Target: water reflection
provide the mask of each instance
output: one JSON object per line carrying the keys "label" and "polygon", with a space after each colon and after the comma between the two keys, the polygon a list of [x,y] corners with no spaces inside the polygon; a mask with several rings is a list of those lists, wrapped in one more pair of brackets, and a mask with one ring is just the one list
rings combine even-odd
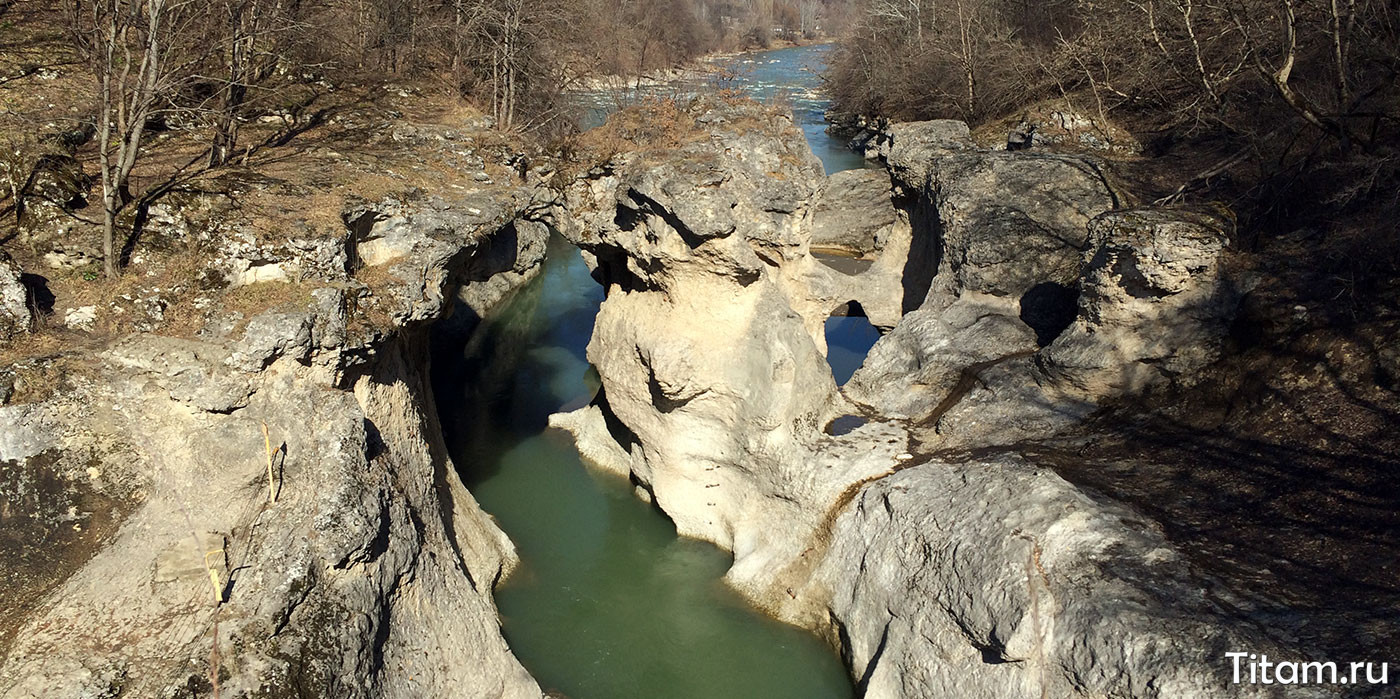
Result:
{"label": "water reflection", "polygon": [[880,337],[879,331],[863,316],[832,316],[825,322],[825,336],[828,347],[827,359],[833,373],[833,377],[838,385],[844,385],[862,364],[872,347]]}

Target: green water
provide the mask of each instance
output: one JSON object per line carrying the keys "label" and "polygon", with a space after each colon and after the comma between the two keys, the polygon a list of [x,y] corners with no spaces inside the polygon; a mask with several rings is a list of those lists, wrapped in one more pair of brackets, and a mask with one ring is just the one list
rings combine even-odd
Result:
{"label": "green water", "polygon": [[679,538],[663,513],[637,499],[626,481],[587,470],[564,435],[545,429],[548,414],[587,402],[598,386],[583,354],[602,295],[575,249],[556,237],[541,275],[516,294],[469,339],[439,337],[434,357],[434,384],[450,451],[468,485],[485,510],[493,514],[519,548],[523,567],[496,592],[508,644],[545,689],[576,699],[687,698],[823,699],[852,697],[852,685],[833,651],[810,633],[774,621],[749,608],[720,582],[730,556],[709,544]]}

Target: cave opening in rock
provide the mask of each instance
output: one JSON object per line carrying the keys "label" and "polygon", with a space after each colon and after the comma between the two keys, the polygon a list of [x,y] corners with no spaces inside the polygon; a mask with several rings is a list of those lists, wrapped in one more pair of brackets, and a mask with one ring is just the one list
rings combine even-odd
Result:
{"label": "cave opening in rock", "polygon": [[1029,289],[1020,299],[1020,319],[1024,322],[1035,332],[1038,346],[1044,347],[1048,345],[1066,329],[1074,320],[1076,316],[1079,293],[1077,288],[1053,282],[1042,282]]}
{"label": "cave opening in rock", "polygon": [[870,350],[881,336],[879,330],[870,323],[863,308],[854,300],[837,307],[825,322],[825,336],[828,350],[827,359],[837,384],[844,385],[862,364]]}

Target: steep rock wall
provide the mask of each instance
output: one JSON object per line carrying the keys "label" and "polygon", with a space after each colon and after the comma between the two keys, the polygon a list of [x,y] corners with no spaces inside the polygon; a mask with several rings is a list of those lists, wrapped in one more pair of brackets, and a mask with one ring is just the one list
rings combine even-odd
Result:
{"label": "steep rock wall", "polygon": [[[509,286],[527,277],[542,258],[542,231],[527,225],[525,236],[512,223],[532,196],[530,190],[497,189],[449,200],[387,201],[346,211],[345,220],[364,224],[349,234],[342,257],[356,258],[385,281],[371,287],[329,280],[300,301],[283,304],[247,320],[242,330],[198,341],[141,333],[121,339],[92,357],[94,379],[77,381],[78,391],[40,404],[5,406],[0,456],[8,471],[56,483],[81,519],[101,529],[95,539],[61,548],[61,574],[19,580],[26,599],[3,639],[0,696],[207,696],[217,680],[222,696],[436,697],[445,696],[539,697],[541,691],[504,644],[491,595],[492,587],[517,562],[512,544],[466,490],[445,452],[428,382],[427,325],[443,316],[459,288],[483,310]],[[43,513],[22,511],[13,525],[45,533]],[[30,541],[13,558],[25,561],[43,541]]]}
{"label": "steep rock wall", "polygon": [[597,262],[597,275],[608,288],[587,353],[603,381],[599,404],[553,420],[576,434],[590,459],[632,478],[671,516],[681,534],[711,541],[736,553],[729,581],[765,607],[792,603],[801,572],[773,573],[776,569],[808,565],[808,549],[823,526],[827,506],[854,482],[888,469],[904,445],[889,426],[872,424],[844,437],[825,435],[821,429],[846,410],[824,358],[823,325],[844,282],[810,255],[804,227],[811,215],[811,201],[825,184],[820,167],[789,118],[721,100],[694,105],[687,115],[708,130],[708,136],[670,151],[627,156],[573,183],[548,215]]}

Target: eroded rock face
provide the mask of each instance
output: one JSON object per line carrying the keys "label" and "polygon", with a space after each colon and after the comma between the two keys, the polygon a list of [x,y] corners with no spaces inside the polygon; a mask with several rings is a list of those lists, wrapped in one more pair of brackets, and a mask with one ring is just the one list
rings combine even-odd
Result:
{"label": "eroded rock face", "polygon": [[[701,104],[690,114],[713,134],[658,159],[638,158],[615,164],[609,174],[582,178],[570,190],[560,226],[597,260],[597,275],[608,287],[587,353],[603,382],[603,405],[555,421],[575,432],[587,456],[640,482],[676,523],[679,533],[714,542],[736,553],[730,581],[762,604],[791,603],[796,576],[779,571],[800,564],[829,507],[851,483],[889,469],[904,443],[892,428],[874,423],[841,438],[822,434],[824,425],[846,411],[823,355],[822,326],[834,301],[815,291],[811,278],[834,274],[809,255],[807,227],[813,200],[825,184],[820,166],[787,116],[767,112],[757,106],[719,103]],[[746,149],[738,150],[726,123],[745,123]],[[856,448],[867,440],[879,441],[877,448]]]}
{"label": "eroded rock face", "polygon": [[901,163],[900,167],[914,166],[919,167],[937,155],[950,151],[971,150],[975,148],[968,125],[964,122],[956,120],[932,120],[917,122],[902,122],[884,125],[880,130],[867,136],[860,144],[867,158]]}
{"label": "eroded rock face", "polygon": [[[445,197],[431,196],[418,199],[393,199],[351,208],[342,215],[353,232],[354,266],[374,269],[389,277],[385,311],[395,326],[409,326],[441,317],[452,302],[452,292],[467,282],[484,281],[500,271],[513,270],[518,254],[531,263],[521,262],[522,269],[531,269],[542,257],[541,232],[527,224],[522,236],[513,224],[532,193],[526,190],[500,192],[482,189]],[[479,232],[490,231],[500,234],[500,240],[491,241]],[[501,293],[482,293],[500,299]]]}
{"label": "eroded rock face", "polygon": [[[105,546],[53,591],[48,604],[18,629],[0,674],[6,697],[101,694],[115,687],[141,695],[164,696],[190,683],[205,688],[217,617],[222,691],[232,696],[298,687],[320,696],[421,696],[473,688],[492,696],[539,696],[533,682],[510,655],[497,629],[489,588],[513,562],[513,548],[463,489],[432,433],[432,407],[410,353],[424,353],[411,347],[388,349],[372,374],[357,379],[354,395],[325,386],[290,357],[244,380],[243,408],[222,414],[175,402],[174,387],[149,382],[150,370],[127,363],[109,365],[121,382],[91,388],[80,423],[69,412],[50,437],[75,479],[139,503]],[[272,438],[277,501],[269,504],[263,427]],[[169,564],[184,559],[209,562],[219,578],[218,599],[205,568]],[[187,368],[201,361],[209,375],[227,370],[213,357],[190,357]],[[410,679],[399,666],[435,658]],[[127,459],[101,458],[103,443]],[[216,537],[221,546],[203,550]]]}
{"label": "eroded rock face", "polygon": [[1090,244],[1081,285],[1077,320],[1043,353],[1045,372],[1085,393],[1099,395],[1130,393],[1196,371],[1217,358],[1222,338],[1243,294],[1245,281],[1228,272],[1224,253],[1229,243],[1227,222],[1204,215],[1154,210],[1109,212],[1090,223]]}
{"label": "eroded rock face", "polygon": [[[899,166],[903,155],[896,144],[890,167],[907,178],[902,180],[916,196],[914,226],[926,246],[916,246],[906,273],[907,303],[920,308],[929,301],[944,305],[963,290],[1020,298],[1039,284],[1050,282],[1071,287],[1078,279],[1089,219],[1115,206],[1115,198],[1089,163],[1076,158],[996,152],[950,153],[916,165]],[[927,284],[928,293],[920,297],[919,288]]]}
{"label": "eroded rock face", "polygon": [[[7,406],[0,427],[2,474],[41,475],[74,504],[57,530],[50,512],[29,507],[30,500],[5,501],[6,527],[18,521],[34,533],[91,527],[92,536],[38,537],[27,545],[48,545],[57,575],[21,573],[0,580],[6,598],[17,600],[14,614],[0,617],[0,696],[205,696],[217,671],[222,696],[259,696],[269,693],[357,697],[485,696],[540,697],[540,689],[506,647],[490,592],[516,562],[513,546],[461,483],[443,445],[428,382],[427,322],[438,318],[460,283],[497,277],[501,266],[522,279],[538,261],[539,230],[527,245],[501,233],[526,196],[497,191],[493,207],[452,215],[446,202],[428,203],[421,212],[400,201],[374,208],[405,243],[404,255],[383,262],[389,272],[375,293],[390,301],[381,327],[350,332],[347,307],[364,293],[348,284],[329,284],[249,318],[239,329],[193,340],[137,332],[90,358],[93,378],[75,378],[72,392],[35,405]],[[477,259],[488,250],[509,250],[490,260]]]}
{"label": "eroded rock face", "polygon": [[543,223],[525,220],[516,220],[484,242],[486,250],[473,256],[462,273],[463,282],[457,298],[480,319],[509,293],[531,279],[539,270],[545,256],[550,231]]}
{"label": "eroded rock face", "polygon": [[897,210],[890,204],[891,188],[889,175],[885,171],[865,169],[836,172],[829,177],[824,191],[814,208],[810,236],[811,246],[835,248],[864,256],[884,249],[892,230],[900,224]]}
{"label": "eroded rock face", "polygon": [[846,386],[847,394],[887,416],[920,420],[930,417],[960,390],[966,391],[964,372],[1007,357],[1028,354],[1036,350],[1035,334],[1017,316],[1018,305],[1011,299],[968,291],[942,310],[920,309],[906,315],[892,331],[872,348],[864,363]]}
{"label": "eroded rock face", "polygon": [[1046,436],[1084,419],[1106,400],[1137,394],[1170,381],[1190,381],[1192,374],[1216,359],[1247,283],[1227,262],[1227,222],[1207,215],[1167,210],[1131,210],[1106,213],[1090,223],[1090,246],[1084,254],[1084,271],[1076,318],[1050,345],[1034,355],[1015,358],[978,374],[977,386],[939,417],[929,442],[951,446],[1002,444]]}
{"label": "eroded rock face", "polygon": [[1089,161],[1073,158],[975,150],[953,127],[937,122],[889,128],[890,145],[887,158],[891,173],[904,189],[914,236],[902,279],[906,316],[874,349],[848,386],[847,393],[857,401],[887,415],[923,420],[946,412],[969,387],[973,372],[1027,356],[1054,338],[1072,318],[1090,219],[1114,206],[1114,196]]}
{"label": "eroded rock face", "polygon": [[[1244,647],[1277,656],[1279,651],[1262,630],[1234,618],[1236,600],[1214,583],[1191,575],[1180,557],[1152,523],[1125,509],[1094,500],[1050,471],[1012,453],[961,461],[934,460],[896,473],[865,488],[835,522],[830,549],[814,576],[814,584],[831,588],[831,609],[849,653],[852,671],[866,697],[946,697],[997,699],[1007,697],[1196,697],[1275,696],[1270,687],[1230,684],[1225,653]],[[1325,696],[1292,687],[1288,696]]]}

